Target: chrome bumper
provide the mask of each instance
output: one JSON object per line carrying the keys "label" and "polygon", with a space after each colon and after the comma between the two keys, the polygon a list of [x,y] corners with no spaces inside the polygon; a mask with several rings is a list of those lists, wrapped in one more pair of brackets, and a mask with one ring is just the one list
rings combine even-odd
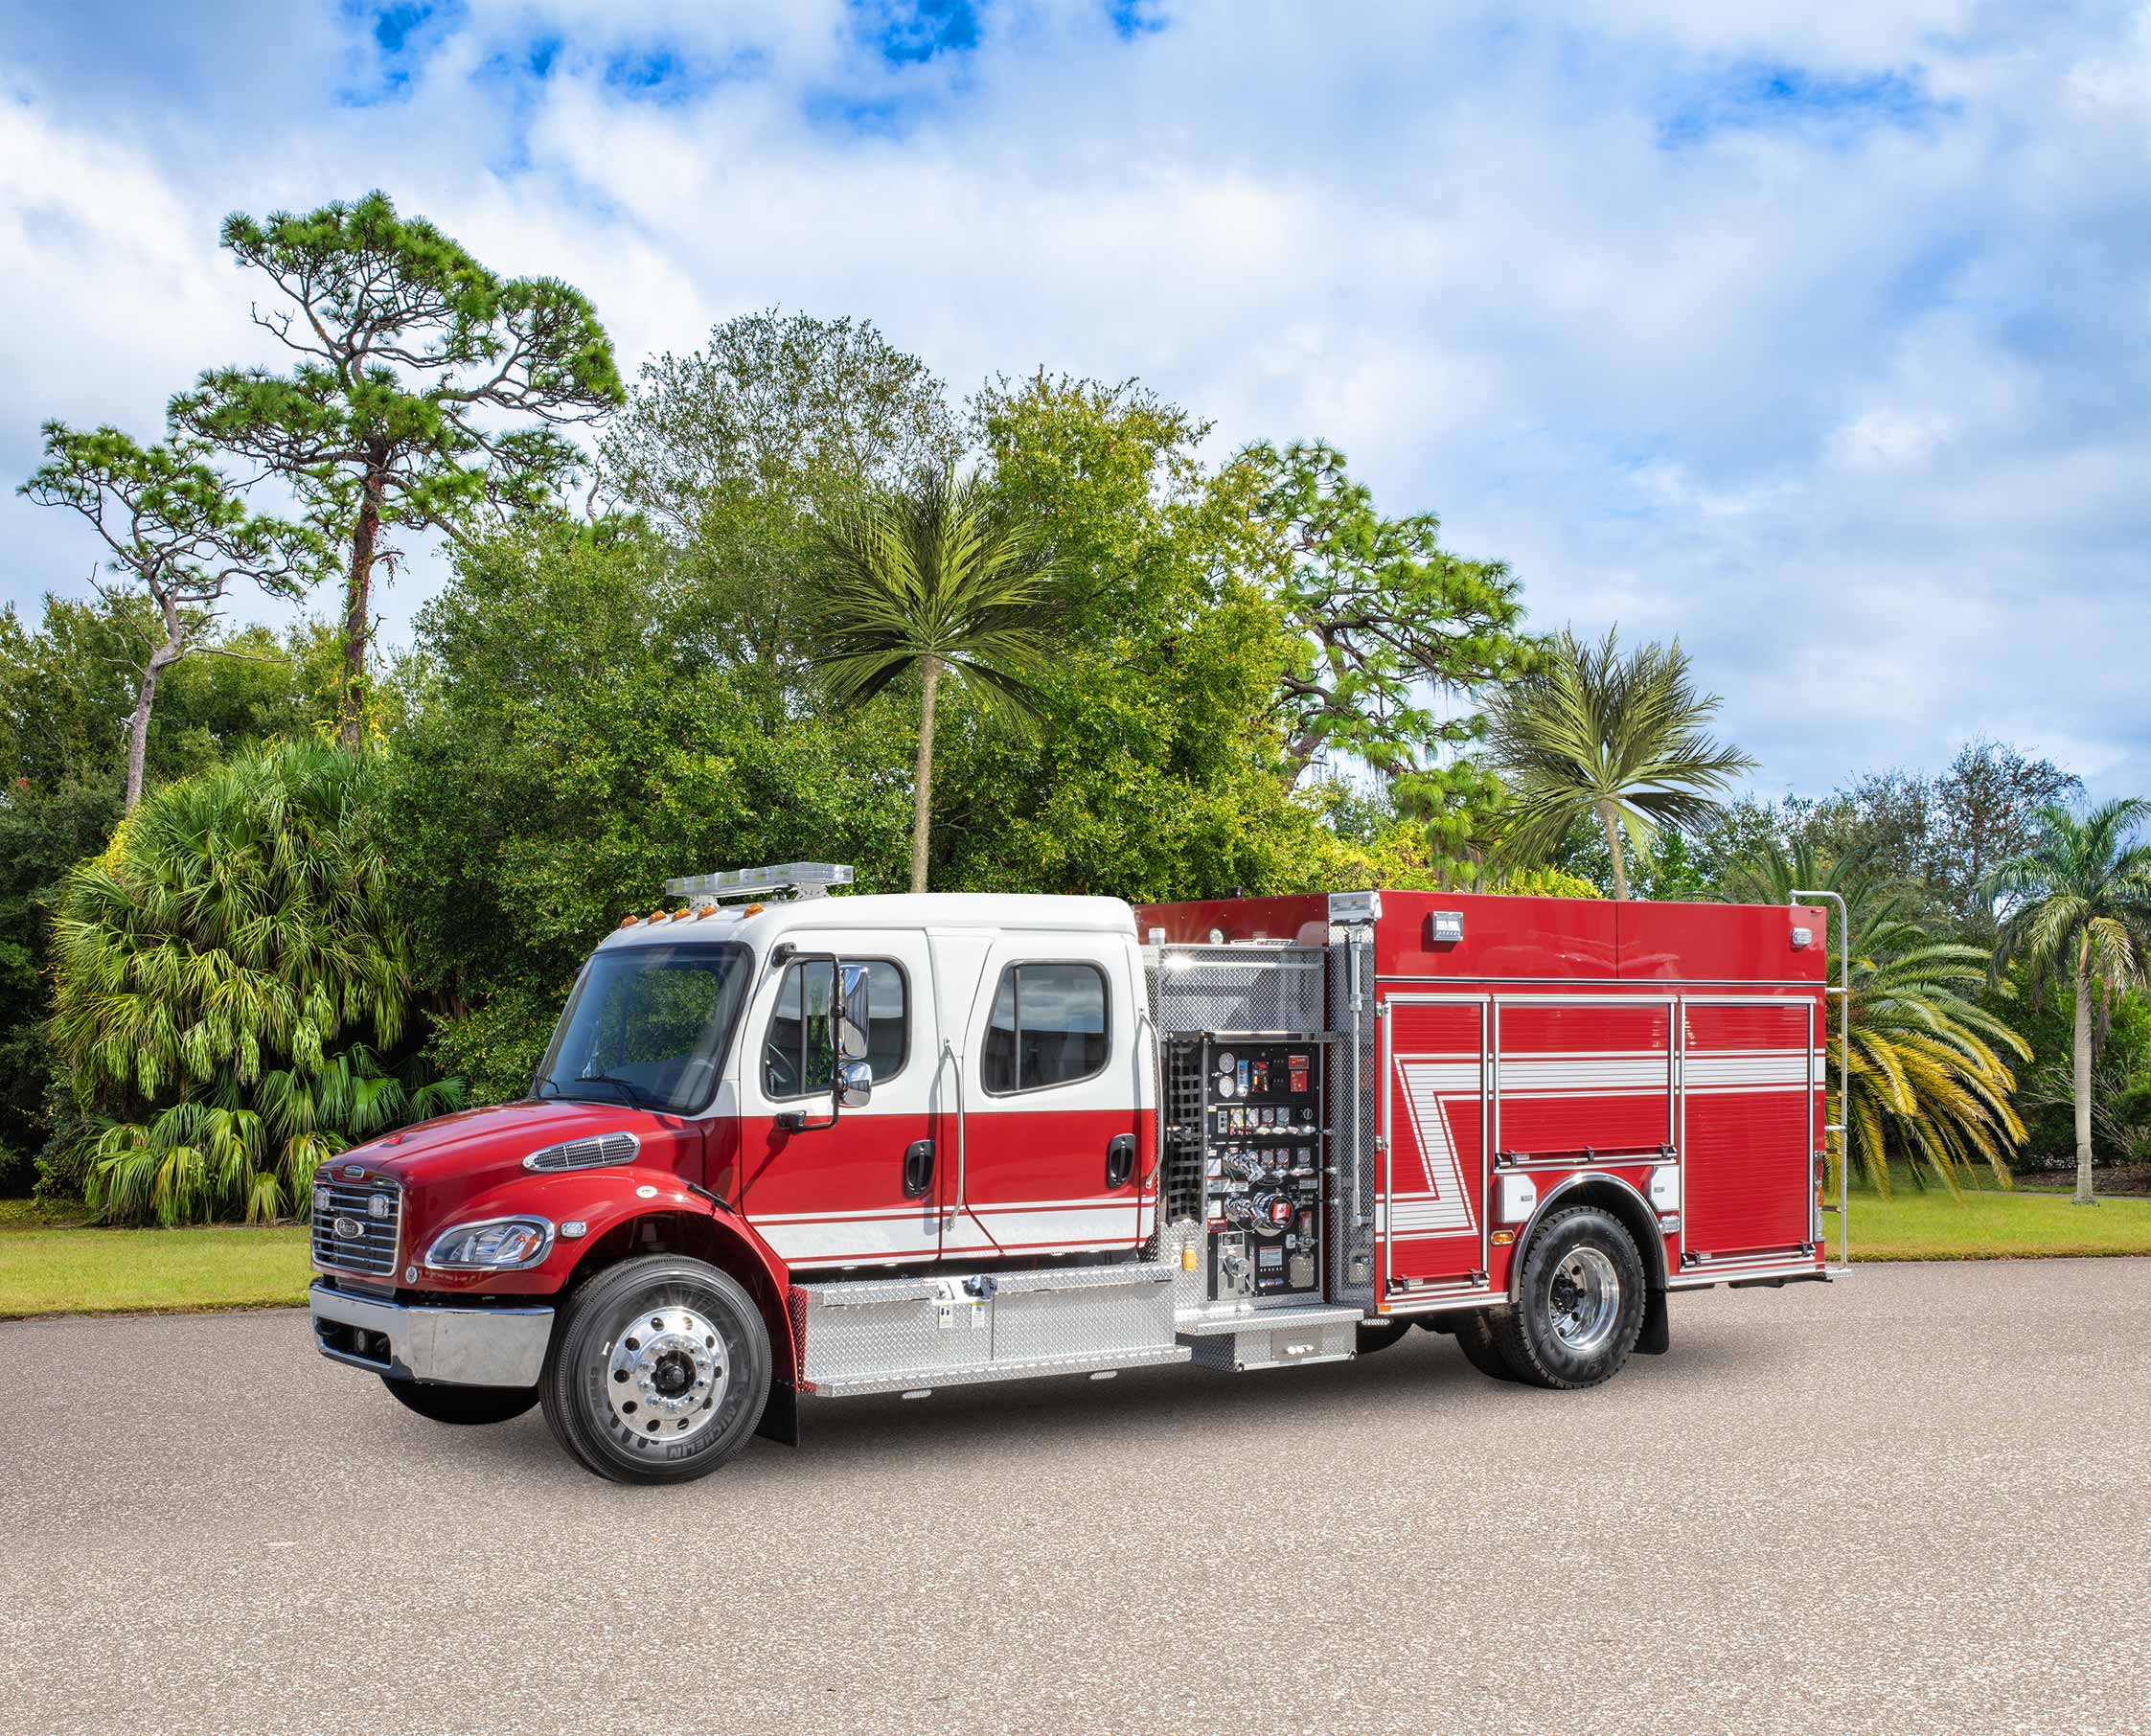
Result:
{"label": "chrome bumper", "polygon": [[531,1387],[538,1383],[555,1313],[551,1307],[476,1308],[413,1307],[351,1295],[316,1280],[309,1289],[309,1308],[318,1349],[329,1359],[394,1378],[476,1386]]}

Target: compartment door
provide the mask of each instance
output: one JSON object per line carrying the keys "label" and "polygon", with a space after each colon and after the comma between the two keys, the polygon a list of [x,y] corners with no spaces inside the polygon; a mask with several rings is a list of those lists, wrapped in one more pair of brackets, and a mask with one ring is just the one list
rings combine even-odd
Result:
{"label": "compartment door", "polygon": [[1546,995],[1499,997],[1495,1006],[1497,1062],[1494,1148],[1497,1163],[1564,1170],[1598,1165],[1614,1158],[1655,1161],[1675,1139],[1672,1003],[1668,996]]}
{"label": "compartment door", "polygon": [[1690,997],[1683,1002],[1682,1062],[1683,1249],[1714,1257],[1795,1251],[1810,1240],[1815,1064],[1811,1001],[1803,997]]}
{"label": "compartment door", "polygon": [[1463,1281],[1486,1269],[1484,1236],[1488,1153],[1488,1002],[1485,996],[1389,994],[1382,1026],[1383,1054],[1382,1149],[1377,1167],[1377,1253],[1385,1297],[1405,1282]]}

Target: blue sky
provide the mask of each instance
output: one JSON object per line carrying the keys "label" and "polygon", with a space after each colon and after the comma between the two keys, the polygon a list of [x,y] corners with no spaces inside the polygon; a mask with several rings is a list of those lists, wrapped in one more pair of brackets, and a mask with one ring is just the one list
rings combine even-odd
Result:
{"label": "blue sky", "polygon": [[[990,374],[1045,368],[1144,380],[1214,421],[1214,445],[1321,436],[1343,447],[1387,511],[1437,511],[1453,546],[1514,565],[1538,624],[1682,637],[1770,790],[1819,790],[1865,768],[1934,765],[1980,732],[2056,756],[2104,792],[2151,790],[2151,8],[1928,1],[1831,8],[1796,0],[1582,0],[1566,7],[1313,6],[1229,0],[802,0],[613,7],[594,0],[33,7],[0,8],[0,245],[11,308],[0,330],[0,471],[26,474],[46,416],[157,431],[164,400],[205,363],[264,357],[246,322],[247,286],[214,244],[224,212],[303,206],[381,185],[504,270],[554,272],[591,292],[629,363],[695,346],[713,321],[766,306],[868,316],[963,392]],[[82,589],[92,552],[61,515],[6,497],[0,602]],[[415,549],[384,599],[392,636],[441,579],[437,558]]]}

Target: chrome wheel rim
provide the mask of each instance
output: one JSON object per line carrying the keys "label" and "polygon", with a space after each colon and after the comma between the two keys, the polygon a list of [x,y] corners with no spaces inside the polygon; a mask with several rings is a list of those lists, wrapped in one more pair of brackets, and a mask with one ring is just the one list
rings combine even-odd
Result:
{"label": "chrome wheel rim", "polygon": [[605,1386],[614,1420],[625,1432],[651,1445],[692,1439],[715,1421],[730,1381],[723,1341],[716,1324],[688,1307],[663,1304],[631,1316],[615,1335],[608,1352]]}
{"label": "chrome wheel rim", "polygon": [[1620,1312],[1621,1291],[1618,1270],[1607,1254],[1594,1246],[1581,1245],[1564,1255],[1554,1268],[1549,1298],[1549,1313],[1553,1334],[1567,1350],[1585,1355],[1597,1349],[1613,1335]]}

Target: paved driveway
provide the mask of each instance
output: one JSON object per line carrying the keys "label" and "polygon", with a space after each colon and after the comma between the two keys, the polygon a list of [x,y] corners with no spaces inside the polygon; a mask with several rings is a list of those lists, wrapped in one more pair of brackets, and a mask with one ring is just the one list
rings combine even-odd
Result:
{"label": "paved driveway", "polygon": [[1609,1388],[1564,1396],[1493,1384],[1429,1334],[1355,1365],[1233,1378],[1184,1370],[809,1407],[801,1450],[761,1444],[714,1478],[672,1492],[610,1487],[560,1457],[536,1414],[495,1429],[449,1430],[402,1412],[368,1378],[321,1362],[293,1313],[0,1327],[1,1729],[8,1732],[842,1731],[1159,1729],[1278,1736],[1296,1731],[2132,1731],[2151,1725],[2151,1261],[1870,1268],[1844,1284],[1678,1298],[1671,1356],[1638,1359]]}

